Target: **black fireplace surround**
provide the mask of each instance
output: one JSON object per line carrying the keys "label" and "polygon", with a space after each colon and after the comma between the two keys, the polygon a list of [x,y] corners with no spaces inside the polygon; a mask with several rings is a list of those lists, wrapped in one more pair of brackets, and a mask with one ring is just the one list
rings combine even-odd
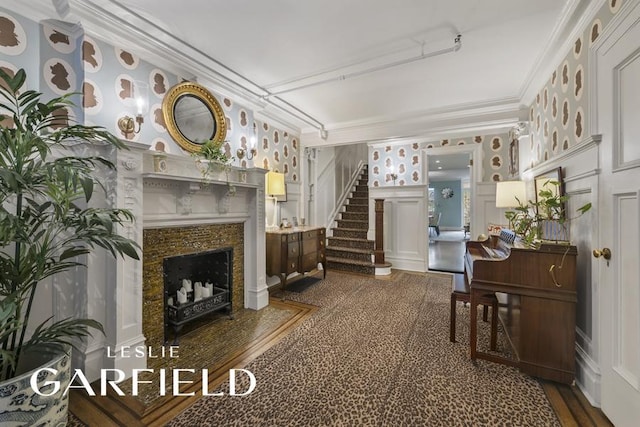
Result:
{"label": "black fireplace surround", "polygon": [[[173,327],[174,335],[174,344],[178,344],[178,337],[181,330],[184,325],[207,314],[224,309],[231,317],[232,307],[233,251],[232,246],[213,250],[164,258],[163,263],[164,291],[164,343],[169,341],[169,329]],[[212,295],[194,302],[195,282],[201,282],[203,286],[208,282],[214,285]],[[178,303],[177,293],[182,287],[183,279],[192,280],[192,291],[187,293],[187,303]]]}

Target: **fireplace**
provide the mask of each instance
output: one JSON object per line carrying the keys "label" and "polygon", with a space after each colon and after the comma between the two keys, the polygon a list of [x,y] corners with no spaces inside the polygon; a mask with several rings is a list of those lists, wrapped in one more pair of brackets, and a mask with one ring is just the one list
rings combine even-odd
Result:
{"label": "fireplace", "polygon": [[[231,247],[228,298],[231,312],[247,309],[259,310],[269,304],[269,295],[266,282],[264,249],[265,243],[264,170],[259,168],[232,168],[223,180],[209,179],[205,183],[191,156],[167,154],[168,170],[161,173],[154,170],[154,152],[149,150],[149,145],[128,141],[129,150],[113,150],[111,146],[96,144],[81,144],[70,146],[71,150],[109,158],[118,168],[104,174],[103,181],[108,191],[107,197],[99,203],[130,210],[137,219],[122,226],[121,233],[137,242],[141,249],[141,260],[108,257],[98,252],[89,257],[86,270],[80,270],[58,287],[43,288],[33,306],[46,317],[66,318],[80,312],[104,324],[105,334],[94,334],[80,351],[73,351],[73,365],[82,369],[90,381],[100,378],[102,369],[120,369],[129,375],[133,369],[147,368],[147,357],[125,357],[126,349],[144,346],[160,348],[164,343],[165,296],[163,270],[164,259]],[[64,291],[74,283],[87,281],[88,285],[84,293],[77,292],[78,286],[73,287],[73,293]],[[105,347],[116,357],[105,356]],[[194,322],[207,321],[209,317],[203,316]],[[185,311],[175,316],[187,316]]]}
{"label": "fireplace", "polygon": [[231,316],[232,310],[233,253],[232,246],[213,250],[177,256],[167,257],[163,261],[164,295],[164,342],[168,342],[171,329],[174,339],[173,344],[178,344],[179,334],[183,327],[202,317],[218,311],[223,310]]}

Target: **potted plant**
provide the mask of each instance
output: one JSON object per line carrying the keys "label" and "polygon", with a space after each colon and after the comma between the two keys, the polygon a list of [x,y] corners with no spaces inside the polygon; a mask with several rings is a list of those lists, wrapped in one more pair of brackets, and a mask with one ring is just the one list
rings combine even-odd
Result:
{"label": "potted plant", "polygon": [[[72,108],[71,93],[46,102],[42,100],[42,94],[25,88],[26,72],[20,69],[13,77],[0,69],[0,121],[9,125],[0,125],[0,390],[0,425],[17,420],[29,425],[66,425],[66,396],[62,396],[63,389],[49,397],[36,396],[30,386],[31,374],[41,366],[69,367],[69,348],[76,345],[93,330],[104,332],[100,323],[91,319],[69,318],[57,321],[49,319],[38,325],[31,325],[34,298],[37,291],[47,279],[83,265],[82,258],[99,246],[112,254],[139,259],[135,242],[116,233],[119,225],[135,220],[128,210],[92,207],[91,200],[95,190],[102,187],[94,171],[113,169],[114,165],[104,157],[65,155],[69,143],[109,144],[117,148],[124,148],[123,143],[103,128],[63,122],[53,114],[63,108]],[[51,381],[53,374],[40,371],[37,382]],[[33,353],[41,360],[32,360]]]}
{"label": "potted plant", "polygon": [[213,140],[207,140],[202,144],[199,152],[195,152],[194,155],[205,180],[214,174],[223,171],[225,174],[225,178],[228,186],[228,190],[227,194],[234,195],[236,190],[234,186],[229,181],[229,173],[232,167],[231,164],[235,158],[227,155],[223,148],[223,144],[225,141],[214,142]]}
{"label": "potted plant", "polygon": [[578,214],[573,218],[568,218],[565,209],[566,202],[569,200],[569,196],[559,192],[560,182],[553,180],[549,180],[544,183],[539,191],[535,202],[531,200],[525,203],[519,200],[519,206],[512,211],[507,211],[505,215],[516,234],[520,236],[525,243],[531,244],[542,239],[555,240],[556,242],[569,240],[567,226],[569,220],[577,218],[591,209],[591,203],[587,203],[576,210]]}

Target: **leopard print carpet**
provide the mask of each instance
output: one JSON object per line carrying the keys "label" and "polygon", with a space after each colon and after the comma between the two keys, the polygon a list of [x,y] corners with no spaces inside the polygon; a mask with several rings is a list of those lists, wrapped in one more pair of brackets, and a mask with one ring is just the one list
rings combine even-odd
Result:
{"label": "leopard print carpet", "polygon": [[[204,397],[174,419],[169,426],[446,426],[556,426],[560,425],[538,382],[514,368],[483,361],[472,365],[468,356],[469,308],[458,304],[458,343],[449,342],[449,300],[451,282],[448,276],[400,273],[391,282],[329,271],[326,279],[302,293],[288,293],[287,298],[321,307],[314,315],[273,347],[246,366],[256,377],[256,389],[247,396]],[[489,325],[480,321],[479,346],[488,345]],[[242,379],[237,390],[247,390],[248,381]],[[497,351],[505,350],[503,335]],[[228,393],[228,384],[219,390]]]}

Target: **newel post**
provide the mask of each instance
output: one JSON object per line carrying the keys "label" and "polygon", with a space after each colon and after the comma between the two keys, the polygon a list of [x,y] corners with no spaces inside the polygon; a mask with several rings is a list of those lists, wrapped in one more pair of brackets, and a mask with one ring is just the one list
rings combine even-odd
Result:
{"label": "newel post", "polygon": [[375,258],[375,264],[384,264],[385,262],[384,256],[383,227],[384,205],[384,199],[375,199],[375,248],[374,252]]}

